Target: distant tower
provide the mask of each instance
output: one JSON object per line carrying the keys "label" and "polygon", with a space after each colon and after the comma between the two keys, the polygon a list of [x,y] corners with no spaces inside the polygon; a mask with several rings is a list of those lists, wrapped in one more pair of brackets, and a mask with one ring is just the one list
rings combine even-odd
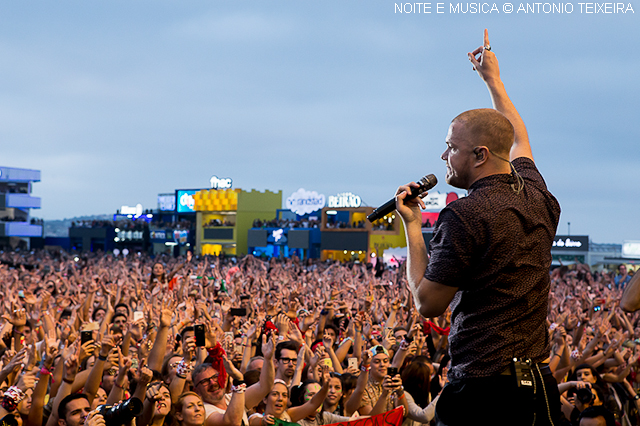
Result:
{"label": "distant tower", "polygon": [[19,247],[25,249],[30,248],[31,237],[43,237],[43,227],[41,223],[31,223],[30,209],[42,207],[40,198],[31,196],[32,183],[40,181],[41,172],[37,170],[4,167],[0,167],[0,247],[7,249]]}

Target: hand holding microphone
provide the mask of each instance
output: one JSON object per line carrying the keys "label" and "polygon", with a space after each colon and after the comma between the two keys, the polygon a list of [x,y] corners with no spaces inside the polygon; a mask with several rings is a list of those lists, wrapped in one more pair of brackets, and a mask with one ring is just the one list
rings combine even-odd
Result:
{"label": "hand holding microphone", "polygon": [[[418,183],[414,182],[400,187],[397,192],[395,197],[391,199],[368,215],[367,218],[370,222],[373,222],[396,210],[396,198],[403,200],[403,203],[416,198],[420,195],[432,188],[437,184],[437,178],[432,173],[421,178]],[[426,207],[420,198],[418,198],[418,202],[422,208]]]}

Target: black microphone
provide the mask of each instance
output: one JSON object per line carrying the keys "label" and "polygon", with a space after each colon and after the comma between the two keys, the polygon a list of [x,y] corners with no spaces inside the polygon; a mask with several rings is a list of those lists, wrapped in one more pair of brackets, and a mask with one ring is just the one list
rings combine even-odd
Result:
{"label": "black microphone", "polygon": [[[437,179],[434,174],[429,174],[420,179],[417,183],[421,186],[417,188],[412,188],[412,191],[406,196],[405,200],[413,199],[424,192],[429,190],[437,184]],[[396,206],[396,202],[395,197],[373,211],[367,218],[371,223],[394,211]]]}

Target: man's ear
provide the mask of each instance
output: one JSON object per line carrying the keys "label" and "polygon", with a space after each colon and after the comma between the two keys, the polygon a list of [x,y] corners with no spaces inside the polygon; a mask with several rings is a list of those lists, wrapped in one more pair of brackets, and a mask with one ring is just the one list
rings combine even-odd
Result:
{"label": "man's ear", "polygon": [[65,419],[58,419],[58,426],[67,426],[67,423]]}
{"label": "man's ear", "polygon": [[487,158],[487,148],[485,147],[475,147],[473,151],[476,157],[476,161],[480,163],[484,163]]}

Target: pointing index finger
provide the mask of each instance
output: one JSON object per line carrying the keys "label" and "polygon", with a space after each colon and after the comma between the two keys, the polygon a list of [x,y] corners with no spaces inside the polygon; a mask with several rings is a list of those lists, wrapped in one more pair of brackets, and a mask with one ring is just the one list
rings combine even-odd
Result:
{"label": "pointing index finger", "polygon": [[484,42],[483,46],[487,47],[490,46],[488,34],[488,29],[485,28],[484,33]]}

